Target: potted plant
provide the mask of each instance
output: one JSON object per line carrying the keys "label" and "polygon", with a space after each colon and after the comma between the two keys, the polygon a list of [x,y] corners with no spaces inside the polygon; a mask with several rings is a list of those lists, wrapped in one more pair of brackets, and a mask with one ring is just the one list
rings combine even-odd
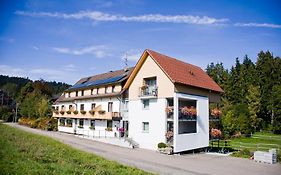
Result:
{"label": "potted plant", "polygon": [[167,142],[171,142],[173,139],[173,134],[174,136],[173,131],[167,131],[165,135],[165,136],[167,140]]}
{"label": "potted plant", "polygon": [[86,114],[86,111],[84,110],[80,110],[80,113],[84,115]]}
{"label": "potted plant", "polygon": [[168,106],[165,108],[165,112],[168,114],[172,114],[174,109],[173,106]]}
{"label": "potted plant", "polygon": [[105,114],[105,110],[99,110],[98,113],[102,115],[103,114]]}
{"label": "potted plant", "polygon": [[76,110],[72,112],[76,115],[78,114],[78,111]]}
{"label": "potted plant", "polygon": [[181,116],[182,114],[185,118],[190,119],[195,119],[195,118],[197,115],[197,111],[195,107],[194,106],[188,107],[189,106],[185,106],[180,108]]}
{"label": "potted plant", "polygon": [[222,132],[218,129],[216,129],[212,128],[211,131],[211,137],[214,139],[218,139],[222,136]]}
{"label": "potted plant", "polygon": [[65,112],[64,111],[60,111],[60,114],[63,115],[64,115]]}
{"label": "potted plant", "polygon": [[94,110],[90,110],[89,112],[92,116],[93,114],[94,116],[95,112]]}
{"label": "potted plant", "polygon": [[89,129],[94,130],[95,130],[95,126],[90,126]]}
{"label": "potted plant", "polygon": [[108,131],[112,131],[112,129],[113,128],[109,127],[104,130]]}
{"label": "potted plant", "polygon": [[158,151],[161,153],[166,154],[170,154],[168,155],[172,154],[173,149],[171,149],[173,148],[168,145],[162,142],[161,142],[159,143],[158,144]]}
{"label": "potted plant", "polygon": [[218,116],[219,118],[222,112],[217,108],[215,108],[211,110],[211,116],[216,117],[217,118]]}

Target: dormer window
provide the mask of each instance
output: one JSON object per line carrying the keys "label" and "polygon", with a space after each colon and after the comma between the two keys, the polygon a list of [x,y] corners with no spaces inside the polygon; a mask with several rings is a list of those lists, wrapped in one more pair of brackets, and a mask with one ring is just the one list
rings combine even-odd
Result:
{"label": "dormer window", "polygon": [[71,97],[71,93],[69,91],[68,93],[68,97],[70,98]]}
{"label": "dormer window", "polygon": [[78,95],[78,91],[76,91],[76,98]]}
{"label": "dormer window", "polygon": [[93,95],[93,93],[94,89],[91,89],[91,95]]}
{"label": "dormer window", "polygon": [[97,94],[99,94],[99,88],[97,88]]}
{"label": "dormer window", "polygon": [[84,96],[84,90],[81,91],[81,96]]}

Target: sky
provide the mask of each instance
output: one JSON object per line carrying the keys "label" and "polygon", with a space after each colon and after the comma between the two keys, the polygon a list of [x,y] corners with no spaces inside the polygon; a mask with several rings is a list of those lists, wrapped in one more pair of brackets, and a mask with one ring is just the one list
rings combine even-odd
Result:
{"label": "sky", "polygon": [[0,75],[27,77],[33,80],[42,79],[49,81],[59,81],[73,84],[81,78],[114,70],[125,68],[124,57],[128,59],[128,66],[134,66],[145,49],[150,49],[198,66],[204,69],[212,62],[217,63],[222,62],[225,67],[229,69],[234,63],[237,56],[241,61],[246,54],[255,62],[258,53],[262,50],[271,52],[276,56],[281,56],[281,1],[267,0],[231,0],[227,1],[221,0],[204,1],[196,0],[122,0],[116,1],[89,0],[0,0]]}

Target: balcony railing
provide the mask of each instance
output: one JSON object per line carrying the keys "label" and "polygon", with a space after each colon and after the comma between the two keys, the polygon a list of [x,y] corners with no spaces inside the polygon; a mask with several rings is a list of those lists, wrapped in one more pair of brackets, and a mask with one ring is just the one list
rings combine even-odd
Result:
{"label": "balcony railing", "polygon": [[76,115],[74,112],[69,113],[71,114],[63,113],[64,114],[60,113],[53,112],[53,117],[73,118],[79,118],[90,119],[107,120],[121,120],[121,117],[119,112],[99,112],[97,111],[90,113],[90,111],[85,111],[84,115],[80,110]]}
{"label": "balcony railing", "polygon": [[156,86],[150,87],[152,86],[142,86],[141,88],[140,86],[140,91],[139,96],[145,98],[157,98],[158,94],[158,88]]}

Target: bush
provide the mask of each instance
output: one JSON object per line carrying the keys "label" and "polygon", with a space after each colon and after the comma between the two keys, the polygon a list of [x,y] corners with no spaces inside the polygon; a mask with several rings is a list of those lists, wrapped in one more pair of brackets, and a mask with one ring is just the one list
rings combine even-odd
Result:
{"label": "bush", "polygon": [[159,143],[158,144],[158,148],[166,148],[167,146],[165,143],[161,142]]}
{"label": "bush", "polygon": [[42,118],[36,119],[24,117],[23,117],[21,118],[20,118],[18,122],[20,125],[24,125],[32,128],[36,128],[44,130],[53,131],[57,131],[57,119],[53,118]]}

